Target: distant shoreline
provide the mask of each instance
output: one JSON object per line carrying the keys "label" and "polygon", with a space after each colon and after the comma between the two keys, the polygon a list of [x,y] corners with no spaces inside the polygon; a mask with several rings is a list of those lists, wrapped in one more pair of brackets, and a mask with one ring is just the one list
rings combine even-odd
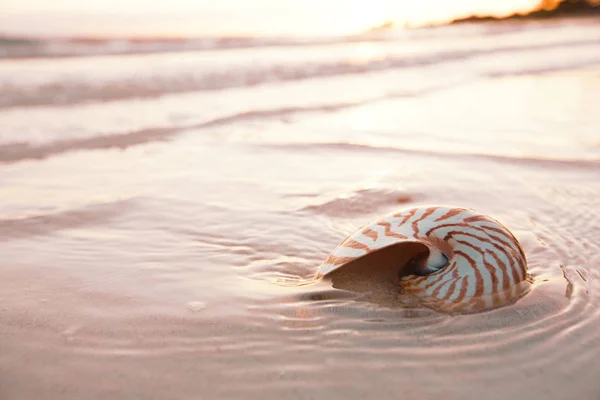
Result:
{"label": "distant shoreline", "polygon": [[462,18],[455,19],[449,22],[448,25],[468,23],[494,22],[498,21],[517,20],[534,20],[555,18],[572,17],[600,16],[600,4],[593,5],[584,0],[573,1],[565,0],[552,10],[548,10],[542,9],[524,14],[516,13],[505,17],[485,16],[478,16],[474,15]]}
{"label": "distant shoreline", "polygon": [[456,25],[457,24],[480,23],[511,21],[545,20],[549,19],[568,18],[591,17],[600,17],[600,3],[593,5],[585,0],[564,0],[559,5],[552,9],[545,9],[544,6],[548,0],[542,0],[538,6],[537,10],[515,13],[506,16],[472,15],[453,19],[448,21],[411,26],[409,23],[399,24],[394,21],[390,20],[384,22],[366,29],[363,33],[372,33],[385,32],[397,28],[417,29]]}
{"label": "distant shoreline", "polygon": [[[213,36],[209,35],[203,36],[147,36],[140,35],[126,36],[119,36],[61,35],[57,36],[47,35],[39,36],[24,34],[13,34],[0,31],[0,45],[6,47],[30,46],[39,45],[41,41],[61,41],[83,45],[98,45],[121,42],[141,45],[149,43],[153,44],[160,43],[164,44],[183,43],[192,41],[205,40],[220,44],[215,48],[232,48],[243,47],[257,40],[272,40],[276,46],[278,40],[287,40],[301,44],[303,40],[298,40],[294,36],[270,37],[236,35]],[[563,18],[600,17],[600,2],[594,5],[585,0],[563,0],[556,8],[549,10],[543,8],[547,0],[542,0],[536,11],[514,13],[506,16],[472,15],[453,19],[446,22],[420,25],[402,24],[389,20],[354,34],[341,35],[347,38],[357,37],[361,35],[388,31],[398,28],[414,29],[427,28],[460,24],[514,21],[542,20]],[[333,38],[325,36],[318,38],[324,43]],[[0,51],[0,59],[3,58]]]}

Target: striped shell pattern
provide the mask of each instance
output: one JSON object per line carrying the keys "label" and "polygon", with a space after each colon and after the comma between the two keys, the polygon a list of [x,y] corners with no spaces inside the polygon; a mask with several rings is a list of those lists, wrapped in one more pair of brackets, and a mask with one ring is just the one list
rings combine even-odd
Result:
{"label": "striped shell pattern", "polygon": [[319,277],[325,276],[342,268],[352,261],[381,249],[405,242],[415,242],[427,246],[429,252],[424,263],[422,274],[405,276],[398,279],[404,291],[417,297],[422,304],[439,311],[448,312],[472,312],[493,308],[514,302],[528,291],[531,283],[527,273],[526,258],[517,239],[502,225],[494,219],[469,209],[450,207],[419,207],[402,210],[375,221],[363,227],[342,242],[320,267]]}

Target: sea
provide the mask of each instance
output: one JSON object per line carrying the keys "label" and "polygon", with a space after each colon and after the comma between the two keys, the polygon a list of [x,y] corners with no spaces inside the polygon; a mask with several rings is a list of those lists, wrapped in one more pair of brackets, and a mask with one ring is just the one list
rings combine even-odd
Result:
{"label": "sea", "polygon": [[[4,38],[0,40],[0,399],[360,399],[600,399],[600,20],[596,18],[554,19],[455,24],[414,29],[383,29],[345,37],[214,37],[179,39],[126,39]],[[474,208],[501,221],[521,242],[534,283],[531,292],[514,304],[475,314],[444,314],[386,293],[382,297],[337,289],[325,280],[314,281],[319,266],[340,241],[373,219],[396,210],[425,204]]]}

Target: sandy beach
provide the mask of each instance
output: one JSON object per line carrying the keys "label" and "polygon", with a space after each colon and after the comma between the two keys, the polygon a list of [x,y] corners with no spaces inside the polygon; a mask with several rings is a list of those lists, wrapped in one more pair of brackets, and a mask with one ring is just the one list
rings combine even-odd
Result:
{"label": "sandy beach", "polygon": [[[0,399],[215,399],[219,398],[294,399],[570,399],[600,399],[600,112],[600,31],[595,18],[438,27],[330,43],[265,45],[252,48],[0,59],[0,255]],[[503,222],[522,244],[534,282],[531,292],[513,305],[482,313],[450,316],[399,298],[396,292],[355,293],[334,288],[329,281],[311,282],[320,264],[341,240],[372,219],[397,209],[422,204],[446,204],[474,208]]]}

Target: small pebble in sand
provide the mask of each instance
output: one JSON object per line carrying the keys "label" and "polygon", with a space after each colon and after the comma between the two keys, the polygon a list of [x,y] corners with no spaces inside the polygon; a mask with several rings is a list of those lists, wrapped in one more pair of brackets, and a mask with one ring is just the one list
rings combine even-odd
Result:
{"label": "small pebble in sand", "polygon": [[206,308],[207,305],[206,302],[200,301],[191,301],[187,303],[187,308],[194,312],[200,311]]}

